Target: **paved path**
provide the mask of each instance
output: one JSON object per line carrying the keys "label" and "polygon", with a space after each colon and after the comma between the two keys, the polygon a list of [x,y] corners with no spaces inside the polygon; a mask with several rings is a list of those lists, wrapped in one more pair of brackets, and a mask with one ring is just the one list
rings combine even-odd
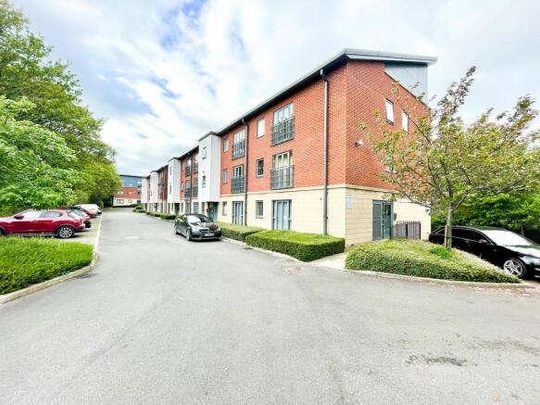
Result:
{"label": "paved path", "polygon": [[507,290],[486,290],[377,278],[311,267],[225,242],[189,243],[173,234],[170,223],[120,210],[104,213],[100,246],[101,259],[94,273],[0,306],[0,403],[97,403],[156,403],[160,402],[267,403],[375,402],[379,403],[540,402],[540,295]]}

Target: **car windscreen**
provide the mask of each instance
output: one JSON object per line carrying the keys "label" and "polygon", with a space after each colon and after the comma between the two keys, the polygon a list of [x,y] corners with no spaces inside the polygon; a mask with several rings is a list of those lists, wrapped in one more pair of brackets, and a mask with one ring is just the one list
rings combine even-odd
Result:
{"label": "car windscreen", "polygon": [[510,231],[502,230],[482,230],[492,241],[498,245],[507,246],[528,246],[533,245],[531,241],[525,238],[520,235]]}
{"label": "car windscreen", "polygon": [[191,224],[198,224],[204,222],[211,222],[208,217],[207,217],[203,215],[188,215],[187,218],[187,222]]}
{"label": "car windscreen", "polygon": [[70,217],[76,217],[74,218],[80,217],[84,217],[84,215],[81,211],[77,210],[70,210],[69,212],[68,210],[68,215],[72,216]]}

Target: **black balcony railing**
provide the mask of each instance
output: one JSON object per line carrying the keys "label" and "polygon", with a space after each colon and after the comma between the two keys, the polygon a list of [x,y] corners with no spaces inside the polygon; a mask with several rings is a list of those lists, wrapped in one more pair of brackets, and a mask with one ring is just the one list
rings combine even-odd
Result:
{"label": "black balcony railing", "polygon": [[197,198],[198,196],[198,183],[195,183],[192,190],[192,198]]}
{"label": "black balcony railing", "polygon": [[279,168],[275,168],[271,170],[271,189],[284,189],[293,187],[293,165],[285,167]]}
{"label": "black balcony railing", "polygon": [[232,148],[232,159],[236,159],[245,156],[246,141],[244,140],[243,140],[239,142],[233,143]]}
{"label": "black balcony railing", "polygon": [[242,193],[245,191],[245,176],[243,175],[241,176],[233,176],[231,179],[231,193],[235,194]]}
{"label": "black balcony railing", "polygon": [[198,173],[198,163],[194,163],[193,166],[193,172],[194,174]]}
{"label": "black balcony railing", "polygon": [[187,166],[185,168],[185,175],[188,176],[191,174],[191,165]]}
{"label": "black balcony railing", "polygon": [[186,187],[184,191],[184,198],[189,199],[191,196],[191,187]]}
{"label": "black balcony railing", "polygon": [[290,140],[294,138],[294,117],[291,117],[272,126],[272,144],[274,145],[283,143]]}

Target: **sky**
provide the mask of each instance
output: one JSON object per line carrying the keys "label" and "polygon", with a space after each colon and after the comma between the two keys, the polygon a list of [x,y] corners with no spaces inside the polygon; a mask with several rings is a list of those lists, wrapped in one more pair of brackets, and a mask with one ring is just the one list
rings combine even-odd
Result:
{"label": "sky", "polygon": [[429,68],[429,96],[443,95],[449,84],[462,76],[469,66],[477,65],[479,69],[473,89],[461,114],[470,121],[491,106],[497,111],[510,110],[519,96],[527,94],[540,100],[540,0],[461,0],[449,1],[427,0],[345,0],[341,1],[287,0],[12,0],[30,19],[32,30],[42,35],[53,50],[54,57],[68,61],[72,70],[80,79],[84,93],[83,100],[97,116],[105,120],[101,137],[117,150],[117,168],[121,174],[145,175],[196,144],[198,138],[211,130],[217,130],[333,56],[346,47],[436,56],[439,60]]}

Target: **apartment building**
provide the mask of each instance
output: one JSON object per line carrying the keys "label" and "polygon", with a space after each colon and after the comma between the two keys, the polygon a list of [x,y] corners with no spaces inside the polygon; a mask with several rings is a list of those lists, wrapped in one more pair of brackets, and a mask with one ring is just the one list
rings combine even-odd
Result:
{"label": "apartment building", "polygon": [[141,202],[141,193],[142,181],[143,177],[139,176],[127,175],[120,175],[122,186],[120,190],[113,196],[113,206],[117,207],[126,206],[137,204]]}
{"label": "apartment building", "polygon": [[[431,57],[347,49],[280,92],[236,119],[221,129],[202,136],[197,147],[177,158],[181,167],[179,212],[203,212],[220,221],[276,229],[290,229],[303,232],[325,233],[345,237],[348,244],[390,237],[392,225],[398,221],[416,221],[421,223],[422,235],[425,239],[430,230],[430,215],[427,209],[403,199],[394,199],[391,187],[383,182],[380,175],[385,169],[371,147],[370,136],[380,135],[384,128],[399,128],[413,133],[412,121],[429,112],[424,102],[427,92],[427,69],[436,59]],[[194,164],[198,165],[196,177],[191,169]],[[194,184],[198,186],[197,192],[193,193]]]}

